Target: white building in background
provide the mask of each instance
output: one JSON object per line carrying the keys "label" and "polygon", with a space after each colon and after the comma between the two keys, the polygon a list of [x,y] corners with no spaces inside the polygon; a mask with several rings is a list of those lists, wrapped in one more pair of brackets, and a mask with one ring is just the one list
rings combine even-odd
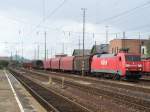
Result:
{"label": "white building in background", "polygon": [[145,45],[142,45],[141,48],[141,54],[143,55],[147,55],[147,49]]}

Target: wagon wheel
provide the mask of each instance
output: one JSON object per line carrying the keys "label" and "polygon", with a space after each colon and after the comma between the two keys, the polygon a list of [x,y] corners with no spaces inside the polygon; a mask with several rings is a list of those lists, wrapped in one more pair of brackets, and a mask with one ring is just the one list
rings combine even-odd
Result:
{"label": "wagon wheel", "polygon": [[117,73],[116,73],[113,78],[115,80],[120,80],[121,78],[119,74]]}

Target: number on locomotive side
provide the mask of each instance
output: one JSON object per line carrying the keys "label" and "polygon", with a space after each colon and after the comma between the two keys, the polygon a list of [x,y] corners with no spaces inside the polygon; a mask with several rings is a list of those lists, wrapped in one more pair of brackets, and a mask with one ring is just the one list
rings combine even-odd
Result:
{"label": "number on locomotive side", "polygon": [[101,65],[107,65],[108,64],[107,60],[101,60]]}

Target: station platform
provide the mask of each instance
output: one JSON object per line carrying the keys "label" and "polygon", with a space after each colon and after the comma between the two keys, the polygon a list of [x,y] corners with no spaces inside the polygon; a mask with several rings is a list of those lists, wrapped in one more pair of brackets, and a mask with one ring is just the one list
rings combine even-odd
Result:
{"label": "station platform", "polygon": [[46,112],[46,111],[26,90],[15,78],[15,77],[6,70],[0,70],[0,112]]}

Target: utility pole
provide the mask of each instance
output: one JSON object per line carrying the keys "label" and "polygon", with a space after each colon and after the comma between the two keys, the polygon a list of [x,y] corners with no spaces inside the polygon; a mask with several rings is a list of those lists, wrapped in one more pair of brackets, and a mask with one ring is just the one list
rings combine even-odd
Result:
{"label": "utility pole", "polygon": [[108,30],[109,26],[107,26],[109,25],[105,26],[106,30],[106,42],[104,43],[108,44]]}
{"label": "utility pole", "polygon": [[47,58],[47,46],[46,39],[46,35],[47,35],[45,31],[44,35],[45,39],[45,62]]}
{"label": "utility pole", "polygon": [[11,53],[11,59],[10,57],[11,61],[13,60],[12,57],[13,59],[12,54],[12,50]]}
{"label": "utility pole", "polygon": [[23,63],[23,38],[21,36],[21,30],[19,30],[19,37],[21,41],[21,63]]}
{"label": "utility pole", "polygon": [[127,33],[123,32],[123,51],[124,49],[126,53],[127,52],[126,49],[126,34]]}
{"label": "utility pole", "polygon": [[51,49],[51,59],[52,57],[52,53],[53,55],[52,47]]}
{"label": "utility pole", "polygon": [[36,47],[34,50],[34,60],[36,60]]}
{"label": "utility pole", "polygon": [[17,57],[18,53],[17,55],[17,49],[16,51],[16,58],[15,56],[16,60],[17,61],[18,61]]}
{"label": "utility pole", "polygon": [[97,49],[96,48],[96,43],[95,34],[93,32],[93,39],[95,47],[94,51],[95,49],[95,53]]}
{"label": "utility pole", "polygon": [[116,40],[118,38],[118,34],[116,32]]}
{"label": "utility pole", "polygon": [[64,55],[64,42],[62,42],[62,52]]}
{"label": "utility pole", "polygon": [[85,38],[85,14],[86,8],[82,8],[81,10],[83,11],[83,54],[82,67],[82,76],[84,76],[85,66],[85,61],[84,60],[85,56],[84,51],[85,53],[85,48],[84,44]]}
{"label": "utility pole", "polygon": [[[37,59],[41,58],[40,57],[40,46],[38,41],[37,43]],[[37,36],[39,36],[39,32],[38,31],[36,32]]]}
{"label": "utility pole", "polygon": [[39,51],[40,47],[38,43],[37,48],[37,59],[39,59]]}
{"label": "utility pole", "polygon": [[93,33],[92,37],[93,35],[93,41],[95,44],[95,34]]}
{"label": "utility pole", "polygon": [[[45,27],[44,29],[44,35],[45,45],[44,43],[45,53],[44,59],[46,62],[47,56],[47,44],[46,46],[47,42],[46,44],[47,39],[47,37],[46,39],[47,34],[45,30]],[[46,14],[46,9],[45,5],[46,1],[44,0],[43,1],[43,21],[45,24],[45,14],[46,16],[45,12]]]}
{"label": "utility pole", "polygon": [[22,65],[23,63],[23,58],[24,60],[23,55],[24,51],[23,50],[23,36],[22,39]]}
{"label": "utility pole", "polygon": [[79,49],[80,51],[80,43],[81,45],[80,40],[80,36],[79,39],[79,44],[78,42]]}
{"label": "utility pole", "polygon": [[141,55],[141,45],[142,47],[141,42],[141,33],[139,31],[139,51]]}
{"label": "utility pole", "polygon": [[95,53],[97,53],[97,49],[96,42],[95,40]]}
{"label": "utility pole", "polygon": [[47,48],[47,60],[49,56],[49,50]]}

